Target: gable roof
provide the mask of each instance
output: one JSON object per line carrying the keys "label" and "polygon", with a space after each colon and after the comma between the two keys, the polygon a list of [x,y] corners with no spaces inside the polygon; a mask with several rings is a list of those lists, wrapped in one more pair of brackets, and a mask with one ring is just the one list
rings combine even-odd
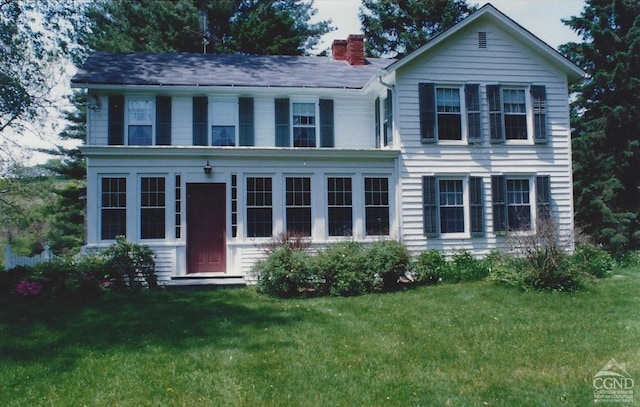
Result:
{"label": "gable roof", "polygon": [[393,63],[394,59],[368,58],[366,64],[361,66],[351,66],[347,61],[337,61],[329,57],[293,56],[258,56],[238,54],[228,55],[177,53],[118,53],[96,52],[89,57],[70,81],[77,87],[85,85],[150,85],[173,86],[218,86],[241,87],[289,87],[361,89],[384,68]]}
{"label": "gable roof", "polygon": [[487,19],[492,23],[496,25],[513,37],[516,38],[530,46],[543,58],[560,69],[567,74],[569,82],[573,82],[585,77],[586,73],[581,68],[574,64],[553,48],[510,18],[501,12],[488,2],[478,10],[449,29],[430,40],[429,42],[386,68],[387,73],[393,72],[415,60],[455,34],[463,30],[473,23],[481,19]]}

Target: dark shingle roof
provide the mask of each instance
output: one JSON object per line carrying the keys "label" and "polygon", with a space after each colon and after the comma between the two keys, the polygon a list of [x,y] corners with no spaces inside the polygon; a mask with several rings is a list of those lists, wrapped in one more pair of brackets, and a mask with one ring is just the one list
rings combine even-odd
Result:
{"label": "dark shingle roof", "polygon": [[337,61],[327,57],[293,56],[266,56],[195,54],[179,53],[113,53],[97,52],[90,56],[72,79],[72,83],[78,85],[155,85],[178,86],[226,86],[279,87],[350,88],[361,89],[382,69],[395,61],[391,59],[370,58],[364,66],[351,66],[345,61]]}

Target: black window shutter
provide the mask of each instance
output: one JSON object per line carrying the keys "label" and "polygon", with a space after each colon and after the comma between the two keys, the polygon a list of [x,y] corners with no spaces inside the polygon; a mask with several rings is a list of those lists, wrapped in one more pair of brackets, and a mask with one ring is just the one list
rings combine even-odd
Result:
{"label": "black window shutter", "polygon": [[375,128],[375,148],[380,148],[381,146],[380,142],[381,128],[380,104],[380,99],[379,97],[375,99],[374,106]]}
{"label": "black window shutter", "polygon": [[423,176],[422,180],[423,182],[423,205],[424,209],[423,211],[424,233],[426,237],[436,237],[439,235],[438,230],[438,204],[436,182],[436,177],[432,176]]}
{"label": "black window shutter", "polygon": [[484,226],[484,204],[483,183],[481,177],[470,177],[469,182],[470,213],[471,229],[471,236],[484,236],[485,229]]}
{"label": "black window shutter", "polygon": [[488,85],[486,86],[489,111],[491,142],[494,143],[501,143],[505,141],[505,138],[503,128],[503,114],[502,109],[500,85]]}
{"label": "black window shutter", "polygon": [[254,135],[254,99],[250,97],[241,97],[239,100],[239,146],[254,146],[255,142]]}
{"label": "black window shutter", "polygon": [[171,134],[172,118],[171,114],[172,106],[172,101],[171,97],[165,96],[156,96],[156,145],[171,145]]}
{"label": "black window shutter", "polygon": [[435,97],[435,87],[433,83],[419,83],[419,102],[420,124],[421,141],[425,143],[432,143],[436,142],[436,120]]}
{"label": "black window shutter", "polygon": [[332,99],[320,99],[319,102],[320,126],[320,147],[334,147],[334,104]]}
{"label": "black window shutter", "polygon": [[207,97],[193,97],[193,145],[198,146],[204,146],[208,145],[208,102]]}
{"label": "black window shutter", "polygon": [[481,126],[480,99],[479,84],[465,84],[465,104],[467,115],[468,143],[479,143],[482,141]]}
{"label": "black window shutter", "polygon": [[493,204],[493,226],[494,232],[503,232],[507,230],[507,221],[506,192],[505,177],[503,176],[497,175],[491,177],[492,198]]}
{"label": "black window shutter", "polygon": [[124,145],[124,95],[113,95],[109,96],[108,119],[108,145]]}
{"label": "black window shutter", "polygon": [[275,137],[276,146],[281,147],[290,147],[290,141],[289,107],[290,103],[288,98],[279,98],[275,100]]}
{"label": "black window shutter", "polygon": [[547,131],[546,108],[546,89],[544,85],[532,85],[531,90],[533,110],[534,126],[534,141],[537,143],[546,143],[548,140]]}
{"label": "black window shutter", "polygon": [[536,192],[537,214],[539,219],[543,219],[551,217],[551,195],[550,180],[550,176],[546,175],[542,176],[536,176]]}

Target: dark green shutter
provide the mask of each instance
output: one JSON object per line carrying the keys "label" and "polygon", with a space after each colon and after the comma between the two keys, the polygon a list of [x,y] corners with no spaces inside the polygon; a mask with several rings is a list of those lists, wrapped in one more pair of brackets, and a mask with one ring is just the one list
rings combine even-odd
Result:
{"label": "dark green shutter", "polygon": [[432,143],[436,142],[436,120],[435,97],[435,87],[433,83],[419,83],[419,103],[420,125],[420,129],[421,141],[425,143]]}
{"label": "dark green shutter", "polygon": [[543,219],[551,217],[551,197],[550,176],[546,175],[544,176],[536,176],[536,192],[537,214],[539,219]]}
{"label": "dark green shutter", "polygon": [[534,141],[537,143],[546,143],[548,140],[547,131],[546,108],[546,88],[542,85],[532,85],[531,90],[533,110],[534,128]]}
{"label": "dark green shutter", "polygon": [[493,206],[493,226],[494,232],[503,232],[507,230],[507,216],[506,193],[505,176],[492,176],[491,179],[492,196]]}
{"label": "dark green shutter", "polygon": [[436,237],[439,235],[438,230],[438,204],[436,182],[436,177],[432,176],[423,176],[422,180],[423,182],[423,212],[424,234],[428,237]]}
{"label": "dark green shutter", "polygon": [[250,97],[241,97],[239,100],[239,146],[254,146],[255,142],[254,137],[254,99]]}
{"label": "dark green shutter", "polygon": [[207,97],[193,97],[193,145],[198,146],[204,146],[208,145],[208,102]]}
{"label": "dark green shutter", "polygon": [[327,99],[320,99],[319,102],[320,128],[320,147],[334,147],[334,105],[333,100]]}
{"label": "dark green shutter", "polygon": [[489,111],[490,131],[492,143],[501,143],[505,141],[503,126],[503,114],[502,109],[500,85],[486,85],[487,92],[487,96]]}
{"label": "dark green shutter", "polygon": [[172,101],[171,97],[165,96],[156,96],[156,145],[171,145],[171,134],[172,118],[171,114],[172,108]]}
{"label": "dark green shutter", "polygon": [[483,183],[481,177],[470,177],[469,182],[470,213],[471,229],[471,236],[484,236],[485,229],[484,226],[484,204]]}
{"label": "dark green shutter", "polygon": [[465,84],[465,105],[467,113],[467,128],[468,134],[467,138],[469,143],[479,143],[482,141],[481,126],[480,99],[479,84]]}
{"label": "dark green shutter", "polygon": [[379,97],[375,99],[374,106],[375,128],[375,148],[380,148],[381,146],[380,140],[381,132],[381,127],[380,105],[380,99]]}
{"label": "dark green shutter", "polygon": [[124,145],[124,95],[113,95],[109,96],[108,117],[108,145]]}
{"label": "dark green shutter", "polygon": [[290,118],[289,109],[290,104],[288,98],[275,99],[275,138],[276,146],[281,147],[290,147],[290,126],[289,122]]}

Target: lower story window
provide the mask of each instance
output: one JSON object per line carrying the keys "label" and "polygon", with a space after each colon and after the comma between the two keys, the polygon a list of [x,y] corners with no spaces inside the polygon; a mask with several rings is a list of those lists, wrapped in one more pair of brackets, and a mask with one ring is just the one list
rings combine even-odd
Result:
{"label": "lower story window", "polygon": [[344,178],[332,177],[328,179],[327,193],[328,215],[328,226],[329,236],[351,236],[353,227],[352,212],[352,182],[351,178]]}
{"label": "lower story window", "polygon": [[141,239],[163,239],[165,236],[165,177],[143,177],[141,180],[141,210],[140,215]]}
{"label": "lower story window", "polygon": [[388,178],[365,178],[365,213],[366,235],[389,235],[389,216],[390,212],[389,203],[389,193]]}
{"label": "lower story window", "polygon": [[114,239],[120,235],[126,235],[126,178],[122,177],[103,177],[101,183],[101,239],[106,240]]}
{"label": "lower story window", "polygon": [[529,230],[531,227],[531,211],[530,204],[529,179],[507,179],[506,183],[507,203],[507,210],[508,226],[510,230]]}
{"label": "lower story window", "polygon": [[246,198],[247,214],[247,237],[268,237],[272,236],[273,225],[272,216],[272,179],[269,177],[248,177],[246,188],[247,194]]}
{"label": "lower story window", "polygon": [[311,197],[310,178],[306,177],[290,177],[286,179],[286,229],[288,233],[304,236],[311,236]]}
{"label": "lower story window", "polygon": [[441,233],[461,233],[465,231],[464,218],[463,187],[463,180],[439,180],[440,224],[440,229]]}

